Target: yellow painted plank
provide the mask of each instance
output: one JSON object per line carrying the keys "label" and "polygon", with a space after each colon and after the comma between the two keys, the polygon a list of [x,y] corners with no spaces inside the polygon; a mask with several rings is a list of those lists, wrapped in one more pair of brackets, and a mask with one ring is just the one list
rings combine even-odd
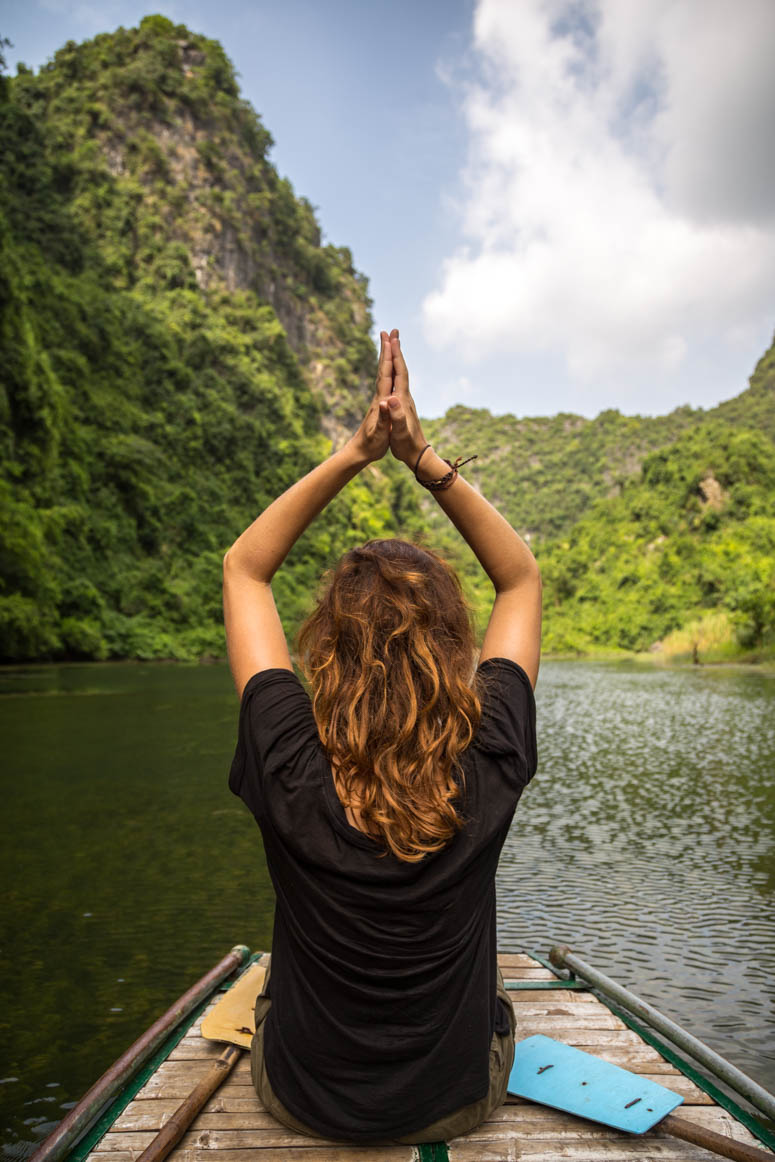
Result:
{"label": "yellow painted plank", "polygon": [[238,1045],[248,1049],[255,1029],[254,1010],[256,998],[263,988],[266,970],[262,963],[252,964],[233,986],[223,994],[219,1001],[204,1014],[201,1025],[201,1036],[208,1039]]}

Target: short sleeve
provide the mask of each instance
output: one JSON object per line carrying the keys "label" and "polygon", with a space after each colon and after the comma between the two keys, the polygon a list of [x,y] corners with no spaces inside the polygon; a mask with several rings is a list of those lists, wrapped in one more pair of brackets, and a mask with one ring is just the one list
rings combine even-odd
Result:
{"label": "short sleeve", "polygon": [[263,813],[265,779],[275,775],[281,783],[298,767],[310,750],[320,742],[309,696],[293,671],[276,668],[262,671],[254,675],[244,688],[240,708],[237,744],[229,775],[229,786],[233,793],[240,796],[256,817]]}
{"label": "short sleeve", "polygon": [[536,719],[535,699],[530,681],[526,673],[517,663],[505,658],[489,658],[478,667],[482,704],[482,719],[473,745],[487,754],[513,757],[518,767],[518,776],[523,785],[530,781],[537,768]]}

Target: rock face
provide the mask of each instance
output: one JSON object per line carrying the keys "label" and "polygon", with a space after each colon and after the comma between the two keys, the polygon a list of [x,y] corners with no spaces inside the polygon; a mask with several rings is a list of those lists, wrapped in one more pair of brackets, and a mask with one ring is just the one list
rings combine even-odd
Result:
{"label": "rock face", "polygon": [[726,497],[721,485],[712,474],[708,474],[704,479],[700,481],[698,487],[702,497],[705,506],[715,511],[719,511],[723,508]]}
{"label": "rock face", "polygon": [[[349,249],[321,245],[321,232],[309,202],[295,196],[289,181],[280,178],[267,156],[273,140],[250,105],[240,98],[232,67],[220,45],[158,16],[144,18],[138,29],[117,31],[81,45],[67,44],[37,79],[35,99],[49,120],[66,110],[66,128],[74,154],[91,151],[92,183],[82,194],[91,232],[96,220],[104,249],[114,255],[117,286],[149,286],[156,291],[171,286],[194,286],[210,297],[251,292],[273,308],[308,383],[321,401],[321,427],[337,443],[359,422],[372,389],[375,364],[367,281],[353,269]],[[95,194],[103,203],[95,214]]]}

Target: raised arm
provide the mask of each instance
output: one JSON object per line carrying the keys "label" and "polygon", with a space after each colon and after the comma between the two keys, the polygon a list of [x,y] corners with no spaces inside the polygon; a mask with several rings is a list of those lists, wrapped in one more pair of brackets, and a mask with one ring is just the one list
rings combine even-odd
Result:
{"label": "raised arm", "polygon": [[[481,660],[493,657],[506,657],[520,664],[535,687],[539,668],[541,620],[541,581],[538,566],[528,546],[499,512],[459,474],[450,487],[432,494],[474,552],[495,587],[495,599],[482,645]],[[394,391],[388,402],[391,420],[390,446],[393,455],[413,469],[426,443],[409,388],[409,377],[397,330],[390,335],[394,373]],[[432,447],[423,453],[418,474],[421,480],[439,479],[449,471],[449,466]]]}
{"label": "raised arm", "polygon": [[383,456],[388,446],[390,423],[387,400],[392,388],[392,353],[387,334],[383,331],[375,395],[368,412],[357,433],[339,450],[297,482],[270,505],[237,539],[224,557],[223,580],[224,617],[229,661],[237,692],[240,697],[249,678],[261,670],[272,668],[292,669],[287,643],[270,587],[271,579],[296,541],[312,521],[350,480],[368,463]]}

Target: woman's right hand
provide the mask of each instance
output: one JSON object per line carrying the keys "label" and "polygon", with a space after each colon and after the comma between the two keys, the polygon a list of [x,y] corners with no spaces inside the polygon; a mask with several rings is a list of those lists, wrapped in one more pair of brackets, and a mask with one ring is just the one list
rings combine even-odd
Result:
{"label": "woman's right hand", "polygon": [[427,443],[423,433],[414,402],[409,389],[408,370],[401,349],[398,329],[393,329],[389,335],[393,362],[393,392],[387,399],[391,417],[390,448],[393,456],[413,469],[418,457]]}

